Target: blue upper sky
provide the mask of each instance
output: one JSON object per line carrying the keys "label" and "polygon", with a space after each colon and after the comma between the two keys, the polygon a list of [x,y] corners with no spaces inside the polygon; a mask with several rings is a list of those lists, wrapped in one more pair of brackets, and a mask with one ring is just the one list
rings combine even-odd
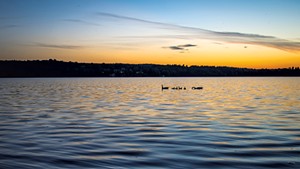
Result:
{"label": "blue upper sky", "polygon": [[42,24],[46,22],[54,22],[65,18],[84,19],[88,18],[97,22],[101,23],[101,20],[94,19],[93,14],[99,12],[103,12],[129,16],[162,22],[166,22],[170,23],[219,31],[223,31],[244,32],[262,34],[268,34],[276,36],[285,36],[282,38],[289,38],[300,37],[299,33],[300,23],[299,17],[300,15],[300,0],[207,0],[119,0],[0,0],[0,18],[21,17],[12,21],[2,21],[2,27],[5,22],[12,24]]}
{"label": "blue upper sky", "polygon": [[[277,48],[287,50],[299,50],[300,32],[300,0],[294,0],[184,0],[68,0],[0,0],[0,49],[4,49],[3,45],[8,43],[32,46],[74,49],[81,46],[100,47],[110,47],[115,49],[128,48],[128,44],[134,44],[141,43],[136,38],[148,37],[152,38],[151,42],[144,39],[141,42],[149,46],[155,44],[154,40],[167,42],[167,39],[176,36],[178,44],[180,38],[187,39],[197,39],[207,39],[219,42],[244,43]],[[0,59],[3,58],[5,52],[1,51]],[[168,36],[168,38],[162,38],[164,36]],[[163,43],[159,46],[164,47]]]}

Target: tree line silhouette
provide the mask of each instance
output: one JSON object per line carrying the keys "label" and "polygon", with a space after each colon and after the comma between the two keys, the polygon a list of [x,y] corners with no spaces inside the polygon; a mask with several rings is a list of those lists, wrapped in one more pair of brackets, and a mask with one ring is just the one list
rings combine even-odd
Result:
{"label": "tree line silhouette", "polygon": [[274,69],[259,69],[241,68],[221,66],[197,66],[175,65],[142,64],[131,64],[113,63],[115,64],[102,63],[98,64],[94,63],[84,63],[70,62],[58,61],[54,59],[50,59],[48,60],[42,60],[20,61],[14,60],[0,61],[0,77],[201,77],[224,76],[300,76],[300,71],[299,67],[282,68]]}

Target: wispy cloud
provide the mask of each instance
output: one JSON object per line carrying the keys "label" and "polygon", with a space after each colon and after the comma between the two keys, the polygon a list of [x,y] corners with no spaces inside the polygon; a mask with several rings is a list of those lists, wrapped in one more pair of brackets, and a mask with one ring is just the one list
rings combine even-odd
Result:
{"label": "wispy cloud", "polygon": [[171,24],[164,23],[152,21],[142,19],[131,17],[119,15],[109,13],[99,12],[97,14],[98,16],[102,16],[107,17],[120,19],[134,21],[142,23],[151,24],[165,26],[171,26]]}
{"label": "wispy cloud", "polygon": [[20,27],[20,25],[10,24],[8,25],[6,25],[0,26],[0,30],[8,29]]}
{"label": "wispy cloud", "polygon": [[186,49],[178,46],[169,46],[168,48],[172,50],[184,50]]}
{"label": "wispy cloud", "polygon": [[191,47],[195,47],[198,45],[188,44],[183,44],[185,45],[180,45],[172,46],[164,47],[162,48],[167,48],[173,50],[182,51],[180,52],[184,51],[188,51],[190,49],[187,49]]}
{"label": "wispy cloud", "polygon": [[76,19],[64,19],[62,20],[66,22],[70,22],[77,23],[87,25],[98,26],[102,26],[99,24],[95,23],[82,20]]}
{"label": "wispy cloud", "polygon": [[[108,13],[98,12],[97,15],[99,16],[113,18],[117,19],[130,21],[154,25],[158,26],[163,29],[169,29],[186,33],[188,33],[183,35],[159,36],[154,36],[157,38],[172,38],[189,39],[193,38],[202,39],[212,40],[222,42],[233,43],[248,44],[264,46],[278,49],[287,51],[298,52],[300,51],[300,42],[282,39],[274,36],[268,36],[264,35],[254,34],[235,32],[221,32],[199,28],[194,27],[190,27],[173,24],[166,23],[153,21],[131,17],[119,15]],[[173,50],[181,50],[175,48]]]}
{"label": "wispy cloud", "polygon": [[187,44],[183,45],[178,45],[178,47],[187,48],[192,47],[196,47],[197,45],[190,44]]}
{"label": "wispy cloud", "polygon": [[70,45],[64,45],[50,44],[40,43],[36,43],[31,46],[33,46],[46,48],[50,48],[63,49],[80,49],[84,48],[84,46]]}

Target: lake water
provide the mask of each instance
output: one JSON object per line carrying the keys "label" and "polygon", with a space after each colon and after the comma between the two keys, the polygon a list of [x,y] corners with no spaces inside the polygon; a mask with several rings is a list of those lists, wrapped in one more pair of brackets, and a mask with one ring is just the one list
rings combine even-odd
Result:
{"label": "lake water", "polygon": [[[38,168],[56,169],[67,168],[182,168],[300,168],[300,77],[289,78],[252,77],[254,78],[56,78],[0,79],[0,168],[6,169],[25,168],[33,169]],[[161,90],[161,84],[168,86],[185,86],[188,90]],[[191,86],[203,86],[204,90],[191,90]]]}

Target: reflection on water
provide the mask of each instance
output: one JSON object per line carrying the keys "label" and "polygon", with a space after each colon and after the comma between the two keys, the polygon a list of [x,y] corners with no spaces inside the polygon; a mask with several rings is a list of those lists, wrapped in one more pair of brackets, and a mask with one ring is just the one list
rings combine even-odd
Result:
{"label": "reflection on water", "polygon": [[[122,78],[111,79],[107,78],[90,79],[84,78],[72,79],[0,79],[0,168],[171,168],[300,168],[300,78]],[[161,91],[161,84],[168,86],[186,86],[188,90],[167,90]],[[203,90],[191,90],[191,86],[204,86]]]}

